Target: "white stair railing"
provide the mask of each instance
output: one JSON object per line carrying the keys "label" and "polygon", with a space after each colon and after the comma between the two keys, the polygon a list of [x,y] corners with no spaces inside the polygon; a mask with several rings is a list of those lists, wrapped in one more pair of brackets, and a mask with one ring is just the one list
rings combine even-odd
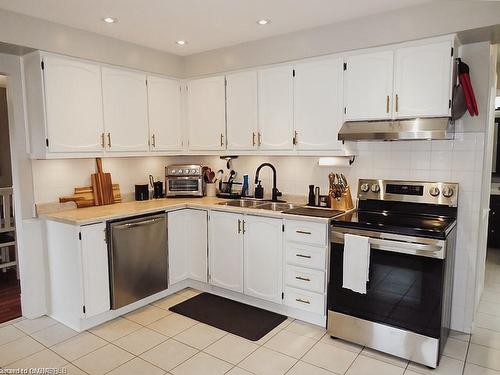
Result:
{"label": "white stair railing", "polygon": [[[10,186],[9,188],[0,188],[0,270],[6,272],[9,267],[17,267],[17,250],[15,234],[15,227],[13,203],[13,190]],[[13,246],[15,250],[15,259],[11,261],[10,250]]]}

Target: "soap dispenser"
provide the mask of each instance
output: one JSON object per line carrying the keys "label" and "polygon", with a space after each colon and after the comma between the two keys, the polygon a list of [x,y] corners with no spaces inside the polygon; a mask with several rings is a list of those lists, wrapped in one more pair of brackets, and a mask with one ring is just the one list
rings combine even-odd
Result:
{"label": "soap dispenser", "polygon": [[261,179],[260,181],[259,179],[258,184],[255,188],[254,195],[254,197],[258,199],[262,199],[264,196],[264,189],[261,184]]}

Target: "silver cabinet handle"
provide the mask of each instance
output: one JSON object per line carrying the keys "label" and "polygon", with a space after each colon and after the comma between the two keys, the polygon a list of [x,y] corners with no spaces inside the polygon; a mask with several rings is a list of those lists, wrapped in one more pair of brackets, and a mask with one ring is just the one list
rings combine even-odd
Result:
{"label": "silver cabinet handle", "polygon": [[306,304],[310,304],[310,301],[299,298],[294,299],[298,302]]}
{"label": "silver cabinet handle", "polygon": [[102,148],[105,148],[105,133],[101,133],[101,144]]}
{"label": "silver cabinet handle", "polygon": [[241,232],[241,221],[242,220],[238,219],[238,234],[242,233]]}
{"label": "silver cabinet handle", "polygon": [[262,136],[260,132],[258,132],[258,146],[261,146],[262,142]]}
{"label": "silver cabinet handle", "polygon": [[294,277],[298,280],[309,282],[311,281],[310,278],[299,276]]}
{"label": "silver cabinet handle", "polygon": [[399,102],[399,97],[397,93],[395,96],[395,112],[398,112]]}
{"label": "silver cabinet handle", "polygon": [[252,132],[252,146],[255,146],[256,144],[255,138],[256,136],[255,132]]}
{"label": "silver cabinet handle", "polygon": [[108,146],[110,149],[112,145],[111,140],[111,136],[110,132],[107,133],[108,142]]}
{"label": "silver cabinet handle", "polygon": [[299,257],[304,258],[311,259],[311,256],[310,255],[298,254],[297,252],[296,256]]}
{"label": "silver cabinet handle", "polygon": [[390,107],[390,98],[388,94],[386,97],[386,113],[389,113]]}
{"label": "silver cabinet handle", "polygon": [[307,235],[311,235],[313,233],[306,231],[300,230],[296,230],[296,233],[301,234]]}
{"label": "silver cabinet handle", "polygon": [[152,137],[152,145],[155,149],[156,145],[156,141],[155,134],[153,134]]}
{"label": "silver cabinet handle", "polygon": [[242,233],[245,234],[246,232],[245,225],[246,223],[244,219],[242,222]]}
{"label": "silver cabinet handle", "polygon": [[224,145],[224,136],[221,132],[220,137],[220,146],[223,147]]}

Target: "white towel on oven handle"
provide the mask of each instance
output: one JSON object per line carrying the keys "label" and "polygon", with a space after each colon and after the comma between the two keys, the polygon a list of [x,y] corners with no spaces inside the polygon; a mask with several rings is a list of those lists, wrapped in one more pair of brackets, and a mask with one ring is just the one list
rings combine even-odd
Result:
{"label": "white towel on oven handle", "polygon": [[343,288],[349,289],[357,293],[366,294],[366,285],[369,279],[370,253],[370,245],[368,237],[349,234],[345,234],[344,237],[343,273]]}

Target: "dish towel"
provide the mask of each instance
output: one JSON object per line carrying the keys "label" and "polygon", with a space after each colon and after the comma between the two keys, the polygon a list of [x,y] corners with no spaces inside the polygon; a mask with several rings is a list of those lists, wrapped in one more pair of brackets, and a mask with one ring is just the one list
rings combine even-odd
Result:
{"label": "dish towel", "polygon": [[349,289],[357,293],[366,294],[366,285],[369,279],[370,249],[369,239],[368,237],[346,234],[344,236],[343,274],[343,288]]}

